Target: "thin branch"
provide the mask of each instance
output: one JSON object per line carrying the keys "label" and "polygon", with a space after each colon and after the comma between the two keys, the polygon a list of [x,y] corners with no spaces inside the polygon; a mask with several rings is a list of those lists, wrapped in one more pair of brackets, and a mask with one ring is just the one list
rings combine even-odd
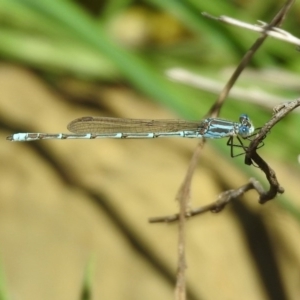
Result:
{"label": "thin branch", "polygon": [[[265,173],[270,185],[269,191],[265,192],[260,183],[253,179],[247,184],[236,190],[225,191],[219,196],[218,200],[208,205],[195,210],[186,211],[186,206],[189,195],[192,175],[196,164],[193,159],[187,173],[186,178],[182,184],[178,193],[180,202],[180,213],[171,216],[151,218],[149,221],[152,223],[157,222],[168,222],[176,220],[180,217],[182,228],[184,228],[184,221],[186,217],[190,217],[197,214],[209,211],[219,212],[225,207],[227,203],[240,196],[250,189],[255,189],[258,193],[260,195],[259,200],[260,203],[264,203],[269,200],[274,198],[279,193],[283,193],[284,189],[278,183],[275,173],[263,159],[257,154],[256,150],[269,131],[269,130],[264,129],[269,127],[268,122],[262,129],[246,150],[245,163],[251,165],[254,161]],[[268,36],[268,32],[273,30],[277,26],[281,25],[294,0],[288,0],[283,7],[268,25],[263,26],[262,36],[256,40],[256,41],[247,52],[227,83],[207,115],[212,116],[218,116],[220,110],[230,90],[239,76],[255,53],[259,48]],[[185,269],[185,264],[184,253],[181,251],[178,256],[183,255],[179,260],[179,270],[181,262],[184,267],[181,269]],[[180,233],[179,250],[182,244],[183,246],[184,239],[181,235],[184,231],[182,229]],[[280,109],[276,108],[276,113],[281,111],[289,105],[281,105]],[[183,285],[179,282],[180,276],[178,276],[178,287]],[[193,158],[197,156],[194,152]],[[206,13],[204,16],[210,17]],[[275,31],[280,32],[277,28]],[[272,125],[274,126],[279,120]]]}
{"label": "thin branch", "polygon": [[[221,193],[218,197],[216,201],[200,207],[192,209],[186,212],[185,217],[188,218],[207,212],[212,212],[217,213],[223,210],[228,203],[242,196],[246,192],[252,189],[254,189],[260,194],[266,193],[265,192],[261,184],[255,179],[252,177],[248,183],[236,189],[232,189]],[[167,222],[167,223],[176,221],[180,218],[178,213],[176,214],[159,217],[156,217],[149,219],[149,223],[154,223]]]}
{"label": "thin branch", "polygon": [[[266,32],[272,29],[273,27],[280,26],[284,19],[287,13],[294,1],[295,0],[288,0],[284,6],[268,25],[264,27],[264,30],[261,37],[256,40],[255,42],[246,53],[239,64],[227,83],[214,104],[209,111],[207,115],[212,117],[218,116],[221,108],[224,102],[228,95],[230,90],[237,80],[240,75],[252,58],[255,53],[260,47],[268,36]],[[208,15],[204,13],[204,16],[208,16]]]}
{"label": "thin branch", "polygon": [[186,247],[185,242],[185,230],[186,212],[188,211],[190,195],[190,187],[194,172],[197,166],[197,164],[200,154],[205,142],[204,139],[199,142],[197,147],[194,152],[190,163],[184,180],[177,194],[176,198],[179,202],[180,207],[179,220],[178,245],[178,262],[177,277],[175,291],[175,300],[186,300],[186,287],[185,276],[186,264],[185,251]]}
{"label": "thin branch", "polygon": [[298,37],[294,36],[290,33],[280,28],[276,27],[270,27],[270,24],[268,24],[262,21],[258,20],[258,24],[251,24],[226,16],[215,17],[204,12],[202,15],[208,18],[223,22],[232,25],[242,28],[250,30],[256,32],[263,33],[271,37],[290,43],[295,45],[300,46],[300,40]]}
{"label": "thin branch", "polygon": [[[253,179],[247,184],[236,190],[230,190],[222,193],[216,201],[210,205],[200,208],[197,210],[187,210],[192,176],[196,167],[199,155],[204,144],[204,140],[197,148],[194,153],[184,181],[183,182],[178,192],[177,198],[180,203],[180,213],[175,215],[175,220],[179,219],[179,230],[178,253],[178,266],[177,279],[175,291],[175,298],[178,300],[186,300],[185,273],[186,268],[185,249],[185,226],[186,218],[209,210],[215,212],[221,211],[226,205],[226,204],[240,196],[250,189],[254,189],[261,195],[266,195],[260,183]],[[257,39],[253,45],[245,55],[220,94],[215,103],[208,112],[207,116],[215,117],[219,115],[220,110],[230,90],[255,53],[259,48],[267,37],[268,36],[267,32],[271,30],[273,27],[280,26],[286,15],[294,0],[289,0],[280,11],[273,19],[269,25],[263,27],[264,30],[261,37]],[[174,214],[173,217],[152,218],[149,222],[165,222],[168,220],[174,219]],[[253,156],[248,156],[248,162],[257,162],[256,151],[257,146],[253,152]],[[267,176],[268,179],[273,179],[275,176]],[[277,187],[277,192],[280,192]]]}
{"label": "thin branch", "polygon": [[283,193],[284,189],[279,185],[276,175],[272,168],[257,154],[257,149],[260,143],[264,140],[271,129],[273,127],[283,118],[289,113],[296,108],[300,106],[300,99],[295,100],[287,102],[276,106],[273,110],[274,113],[271,120],[264,125],[256,136],[251,142],[247,150],[245,158],[245,164],[250,165],[254,162],[265,174],[268,181],[270,185],[270,189],[265,193],[260,195],[259,202],[262,204],[268,201],[273,199],[278,193]]}
{"label": "thin branch", "polygon": [[[245,163],[250,165],[254,162],[265,174],[270,186],[268,191],[265,191],[260,182],[253,178],[246,184],[236,189],[232,189],[221,193],[216,201],[203,206],[186,211],[185,218],[189,218],[209,211],[217,213],[223,210],[228,203],[238,198],[248,191],[253,189],[256,190],[259,196],[259,203],[263,204],[270,200],[274,199],[278,193],[281,194],[285,191],[279,184],[274,171],[257,153],[256,151],[258,147],[273,127],[283,118],[289,113],[300,106],[300,98],[293,101],[286,102],[276,106],[273,110],[274,113],[270,121],[265,124],[247,148],[247,152],[245,158]],[[175,214],[152,218],[148,221],[152,223],[167,222],[173,222],[179,220],[179,214]]]}

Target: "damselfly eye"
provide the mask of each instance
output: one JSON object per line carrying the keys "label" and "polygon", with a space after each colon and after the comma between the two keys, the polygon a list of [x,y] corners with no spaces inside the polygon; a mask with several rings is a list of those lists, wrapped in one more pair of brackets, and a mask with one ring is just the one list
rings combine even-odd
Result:
{"label": "damselfly eye", "polygon": [[240,127],[239,130],[239,134],[241,137],[245,137],[249,136],[252,132],[252,127],[251,127],[247,125],[244,125]]}
{"label": "damselfly eye", "polygon": [[247,122],[249,122],[249,118],[247,114],[241,114],[239,119],[240,123],[245,124]]}
{"label": "damselfly eye", "polygon": [[245,134],[248,130],[248,128],[244,126],[240,127],[240,130],[239,130],[241,134]]}

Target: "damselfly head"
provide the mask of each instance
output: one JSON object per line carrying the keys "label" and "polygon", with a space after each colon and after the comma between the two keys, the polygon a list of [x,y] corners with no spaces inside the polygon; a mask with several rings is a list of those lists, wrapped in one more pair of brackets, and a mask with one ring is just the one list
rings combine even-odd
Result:
{"label": "damselfly head", "polygon": [[247,114],[241,114],[239,119],[240,121],[239,133],[238,133],[241,137],[245,138],[252,134],[253,133],[255,129],[253,124]]}

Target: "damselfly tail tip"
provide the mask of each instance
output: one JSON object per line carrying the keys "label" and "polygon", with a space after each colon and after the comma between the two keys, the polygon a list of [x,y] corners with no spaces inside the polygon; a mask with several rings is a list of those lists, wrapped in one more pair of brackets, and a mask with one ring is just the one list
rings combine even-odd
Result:
{"label": "damselfly tail tip", "polygon": [[13,141],[11,142],[19,141],[23,141],[25,140],[21,138],[22,136],[20,135],[23,135],[19,133],[17,134],[13,134],[6,137],[6,140]]}

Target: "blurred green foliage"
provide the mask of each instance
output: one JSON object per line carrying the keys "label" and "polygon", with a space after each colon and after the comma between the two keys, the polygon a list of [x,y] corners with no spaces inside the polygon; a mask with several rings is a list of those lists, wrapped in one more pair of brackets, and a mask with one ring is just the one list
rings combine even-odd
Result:
{"label": "blurred green foliage", "polygon": [[[98,80],[115,82],[124,81],[156,101],[175,111],[184,118],[193,119],[201,119],[216,98],[216,95],[167,80],[164,72],[167,68],[180,67],[225,83],[227,79],[221,72],[226,66],[235,67],[258,36],[258,34],[204,18],[200,13],[204,11],[215,16],[226,15],[252,24],[259,20],[269,22],[281,8],[282,1],[261,0],[245,1],[225,1],[221,0],[207,1],[191,0],[187,1],[165,0],[132,1],[126,0],[97,1],[19,0],[2,0],[0,11],[0,55],[3,59],[21,63],[57,77],[67,75],[92,81]],[[269,38],[255,56],[250,67],[256,71],[276,69],[278,74],[272,84],[264,83],[264,76],[254,76],[238,82],[246,89],[254,86],[278,97],[292,99],[298,97],[299,88],[296,84],[286,87],[284,79],[287,73],[295,76],[300,67],[300,55],[293,45]],[[260,151],[274,159],[279,159],[299,171],[297,157],[300,152],[300,143],[299,134],[295,128],[300,128],[300,119],[295,113],[282,121],[272,132],[266,142],[266,147]],[[222,116],[236,121],[240,113],[248,113],[257,126],[263,125],[271,116],[271,108],[265,103],[253,103],[230,98],[225,104],[222,110]],[[296,3],[285,20],[283,28],[294,35],[298,34],[300,5]],[[223,143],[216,143],[221,151],[228,154]],[[233,161],[249,172],[249,168],[242,165],[242,159]],[[284,145],[281,138],[285,139]]]}

